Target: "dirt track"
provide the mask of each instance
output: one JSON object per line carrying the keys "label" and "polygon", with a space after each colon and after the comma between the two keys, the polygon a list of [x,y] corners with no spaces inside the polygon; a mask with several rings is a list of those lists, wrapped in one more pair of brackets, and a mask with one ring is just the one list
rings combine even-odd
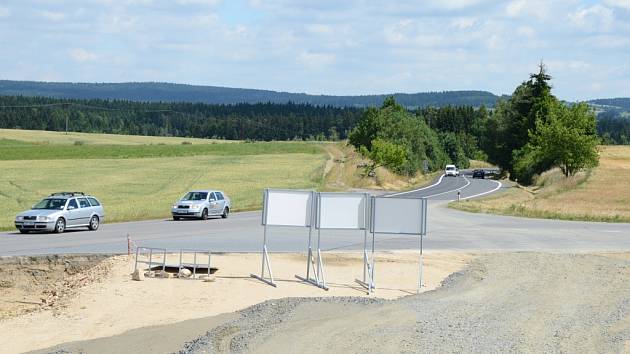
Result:
{"label": "dirt track", "polygon": [[630,255],[580,255],[517,253],[487,255],[476,259],[466,271],[452,275],[440,289],[395,301],[367,303],[363,300],[343,299],[287,299],[265,303],[241,312],[240,318],[216,328],[196,341],[188,344],[182,352],[249,351],[263,353],[296,352],[300,353],[345,352],[370,353],[393,352],[472,352],[479,353],[502,352],[627,352],[630,346]]}

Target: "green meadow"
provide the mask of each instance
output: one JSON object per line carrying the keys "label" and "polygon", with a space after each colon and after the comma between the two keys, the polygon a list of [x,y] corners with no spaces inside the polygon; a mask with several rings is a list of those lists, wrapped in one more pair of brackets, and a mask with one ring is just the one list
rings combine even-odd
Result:
{"label": "green meadow", "polygon": [[0,229],[12,229],[15,214],[30,207],[40,199],[55,191],[80,191],[93,194],[101,200],[106,209],[106,221],[111,222],[170,217],[170,206],[189,189],[223,189],[232,199],[233,211],[252,210],[261,207],[263,189],[268,187],[285,188],[318,188],[321,184],[327,156],[321,144],[302,142],[274,142],[218,144],[208,143],[150,145],[142,144],[126,145],[123,140],[116,144],[93,144],[75,145],[71,143],[44,144],[13,136],[0,139]]}

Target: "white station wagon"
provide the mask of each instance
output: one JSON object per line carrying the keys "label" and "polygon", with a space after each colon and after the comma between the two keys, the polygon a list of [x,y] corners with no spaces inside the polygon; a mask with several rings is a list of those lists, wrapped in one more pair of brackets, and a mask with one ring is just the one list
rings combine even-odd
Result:
{"label": "white station wagon", "polygon": [[16,216],[15,223],[16,228],[22,233],[27,233],[31,231],[44,231],[62,233],[67,229],[85,227],[92,231],[97,230],[100,224],[105,219],[104,210],[101,204],[95,197],[79,192],[61,192],[59,193],[54,193],[33,206],[31,210],[20,213]]}

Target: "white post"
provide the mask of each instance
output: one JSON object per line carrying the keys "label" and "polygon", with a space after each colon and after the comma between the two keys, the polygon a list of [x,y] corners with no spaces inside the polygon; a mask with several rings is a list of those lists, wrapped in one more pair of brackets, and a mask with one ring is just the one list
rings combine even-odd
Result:
{"label": "white post", "polygon": [[416,292],[420,293],[421,289],[423,286],[423,236],[421,233],[420,238],[420,246],[419,265],[419,276],[418,291]]}
{"label": "white post", "polygon": [[[264,226],[263,237],[262,263],[261,266],[261,275],[250,274],[250,276],[268,284],[272,286],[277,287],[274,281],[269,259],[266,242],[267,238],[267,227],[265,218],[266,216],[266,210],[268,201],[268,190],[266,189],[263,196],[263,209],[262,222]],[[269,279],[265,278],[265,265],[269,273]]]}

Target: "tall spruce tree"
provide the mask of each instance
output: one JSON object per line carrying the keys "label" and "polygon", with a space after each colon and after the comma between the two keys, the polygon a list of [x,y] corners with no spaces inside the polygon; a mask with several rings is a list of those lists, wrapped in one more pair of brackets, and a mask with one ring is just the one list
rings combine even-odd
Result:
{"label": "tall spruce tree", "polygon": [[560,167],[566,176],[572,175],[582,168],[597,165],[597,145],[599,141],[596,130],[595,117],[586,104],[580,104],[568,107],[551,94],[550,76],[546,73],[545,66],[541,62],[538,73],[530,75],[530,79],[519,86],[507,102],[501,102],[487,124],[485,132],[486,151],[491,161],[497,164],[510,174],[510,178],[525,184],[532,183],[534,176],[554,167]]}

